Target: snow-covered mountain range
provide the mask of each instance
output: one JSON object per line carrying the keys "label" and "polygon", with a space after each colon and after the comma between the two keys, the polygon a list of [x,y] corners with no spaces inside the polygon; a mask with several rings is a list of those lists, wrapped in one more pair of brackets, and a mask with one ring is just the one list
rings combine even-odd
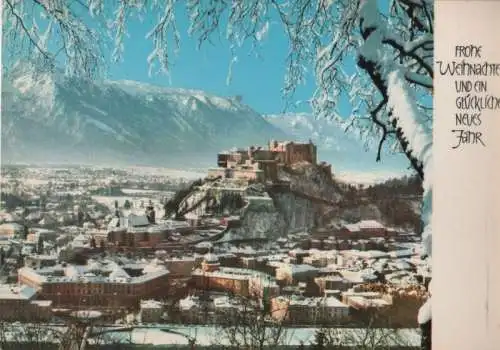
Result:
{"label": "snow-covered mountain range", "polygon": [[262,116],[236,98],[223,98],[200,91],[164,88],[131,81],[115,81],[93,82],[66,78],[61,73],[35,73],[24,66],[12,71],[4,80],[2,92],[2,157],[4,161],[54,162],[115,163],[167,165],[191,158],[195,162],[207,158],[208,162],[215,163],[215,152],[222,149],[251,144],[265,144],[270,137],[281,138],[287,137],[280,129],[267,122]]}
{"label": "snow-covered mountain range", "polygon": [[338,125],[326,120],[317,120],[309,114],[288,114],[263,116],[246,105],[238,97],[220,97],[201,91],[166,88],[132,81],[104,81],[98,82],[67,78],[61,73],[35,73],[30,65],[18,65],[2,78],[2,131],[1,150],[3,163],[31,162],[36,163],[74,163],[120,165],[149,165],[165,167],[197,166],[204,167],[215,165],[215,153],[221,150],[239,146],[244,147],[251,144],[264,145],[271,139],[290,139],[306,141],[311,139],[318,144],[319,159],[331,162],[336,170],[372,172],[392,170],[402,171],[401,163],[388,161],[375,164],[374,152],[365,152],[360,141],[343,132]]}

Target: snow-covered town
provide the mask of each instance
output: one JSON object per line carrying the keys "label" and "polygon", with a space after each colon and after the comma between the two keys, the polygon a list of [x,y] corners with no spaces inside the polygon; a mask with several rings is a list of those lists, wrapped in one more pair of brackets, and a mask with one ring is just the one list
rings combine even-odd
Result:
{"label": "snow-covered town", "polygon": [[431,309],[433,148],[434,0],[155,1],[7,1],[2,2],[2,29],[0,255],[0,349],[41,348],[64,350],[161,348],[266,349],[431,349]]}
{"label": "snow-covered town", "polygon": [[[136,175],[135,171],[81,167],[63,168],[5,167],[2,176],[2,206],[0,230],[0,292],[0,319],[4,322],[33,323],[62,328],[79,315],[98,315],[94,321],[101,327],[128,329],[131,333],[159,331],[164,327],[203,329],[200,334],[228,326],[241,317],[260,319],[267,327],[279,325],[290,331],[298,330],[311,337],[319,327],[366,330],[368,326],[378,329],[413,330],[414,334],[405,339],[408,349],[418,343],[417,313],[428,297],[426,286],[430,278],[427,261],[422,260],[421,241],[411,220],[391,227],[380,209],[370,207],[368,192],[378,193],[376,185],[365,189],[334,181],[331,166],[317,161],[315,144],[270,141],[269,150],[253,147],[220,152],[215,166],[203,178],[192,180],[202,173],[148,174]],[[296,195],[316,207],[308,220],[302,207],[288,219],[280,206],[273,208],[273,201],[282,201],[284,196]],[[298,169],[312,171],[306,176],[330,178],[318,190],[310,179],[301,178],[300,185],[296,185]],[[329,187],[337,188],[335,196],[320,198],[321,192]],[[208,335],[202,335],[198,344],[208,346]],[[186,341],[193,336],[180,332]],[[275,162],[262,158],[264,154]],[[290,221],[284,227],[281,221]]]}

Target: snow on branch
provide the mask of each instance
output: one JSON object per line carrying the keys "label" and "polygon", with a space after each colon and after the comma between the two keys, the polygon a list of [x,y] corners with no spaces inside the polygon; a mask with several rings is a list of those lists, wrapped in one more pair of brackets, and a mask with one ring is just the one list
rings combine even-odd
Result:
{"label": "snow on branch", "polygon": [[432,65],[427,63],[416,51],[419,47],[423,47],[425,45],[425,41],[421,44],[419,40],[419,45],[409,46],[412,48],[409,50],[407,49],[405,44],[401,43],[401,38],[397,38],[386,33],[384,33],[384,39],[380,42],[383,44],[387,44],[398,50],[401,55],[408,57],[416,61],[426,72],[432,79],[433,75],[433,69]]}
{"label": "snow on branch", "polygon": [[433,87],[433,79],[430,77],[426,75],[419,74],[414,72],[409,71],[405,73],[405,77],[407,81],[415,84],[428,89],[432,89]]}
{"label": "snow on branch", "polygon": [[[432,229],[431,225],[432,213],[432,130],[428,116],[416,102],[416,97],[417,90],[412,86],[415,82],[421,85],[430,85],[426,92],[430,93],[433,81],[421,78],[415,71],[409,71],[403,60],[395,60],[390,51],[384,48],[385,44],[401,53],[401,48],[395,47],[394,42],[399,46],[404,47],[398,43],[404,42],[401,38],[388,42],[387,37],[394,37],[394,33],[389,30],[387,24],[378,13],[373,1],[368,0],[363,2],[360,10],[361,34],[364,40],[363,45],[360,49],[360,59],[359,64],[371,78],[380,93],[382,101],[387,101],[388,112],[387,114],[388,120],[396,130],[396,136],[409,158],[417,169],[421,169],[424,181],[423,185],[424,191],[422,219],[424,223],[423,242],[423,248],[426,255],[431,256],[431,245]],[[431,78],[432,74],[426,75]]]}
{"label": "snow on branch", "polygon": [[[124,50],[124,39],[127,35],[127,24],[131,18],[141,18],[143,14],[154,15],[161,13],[148,36],[154,47],[148,61],[151,70],[156,63],[161,71],[167,73],[171,60],[170,54],[178,49],[180,36],[177,30],[174,16],[176,0],[154,1],[140,0],[119,0],[112,2],[100,0],[69,0],[65,1],[53,0],[8,0],[3,3],[3,19],[6,50],[14,62],[20,58],[28,58],[38,66],[52,67],[59,63],[65,66],[67,74],[91,78],[103,75],[107,63],[105,52],[111,52],[111,60],[115,62],[120,60]],[[39,38],[51,43],[50,47],[42,47],[39,42]],[[46,31],[42,33],[50,22],[51,24],[50,34]],[[171,40],[175,44],[171,50]],[[111,49],[106,48],[110,43]],[[37,56],[34,60],[33,53]]]}
{"label": "snow on branch", "polygon": [[389,103],[392,108],[405,137],[411,146],[411,151],[423,164],[425,176],[423,185],[424,191],[422,214],[422,220],[424,223],[424,230],[422,234],[424,256],[432,256],[432,227],[431,223],[432,217],[432,175],[433,171],[432,152],[432,131],[427,128],[425,122],[421,119],[421,115],[417,109],[410,90],[400,72],[395,71],[389,75]]}
{"label": "snow on branch", "polygon": [[101,35],[96,29],[90,26],[82,19],[80,9],[86,7],[76,1],[60,1],[48,0],[44,1],[36,0],[27,1],[21,0],[7,0],[3,2],[4,48],[9,58],[14,62],[23,57],[38,61],[47,68],[53,68],[62,53],[67,73],[89,77],[100,74],[104,60],[101,48]]}
{"label": "snow on branch", "polygon": [[[387,90],[389,107],[391,108],[393,117],[403,132],[404,136],[409,143],[412,154],[426,167],[431,164],[430,160],[432,153],[432,130],[428,128],[426,121],[422,117],[420,112],[417,107],[411,88],[407,84],[405,76],[401,70],[394,70],[388,74],[387,81],[388,88]],[[426,174],[425,179],[430,175]]]}
{"label": "snow on branch", "polygon": [[168,69],[170,65],[169,46],[168,34],[172,31],[175,48],[174,52],[178,50],[180,46],[180,35],[177,29],[175,18],[175,8],[176,0],[166,0],[162,15],[158,16],[157,22],[153,29],[146,35],[146,39],[152,39],[154,47],[147,60],[150,67],[149,73],[151,75],[155,60],[159,63],[161,71],[168,74]]}
{"label": "snow on branch", "polygon": [[409,145],[409,152],[423,164],[423,170],[425,175],[423,184],[424,192],[422,215],[422,220],[424,223],[424,230],[422,234],[424,256],[432,256],[432,227],[431,223],[432,217],[432,185],[433,181],[432,176],[433,171],[432,152],[432,130],[428,127],[424,116],[418,108],[413,94],[413,90],[409,85],[402,70],[396,68],[387,75],[387,84],[388,104],[392,111],[392,115],[396,123],[401,130],[402,136]]}

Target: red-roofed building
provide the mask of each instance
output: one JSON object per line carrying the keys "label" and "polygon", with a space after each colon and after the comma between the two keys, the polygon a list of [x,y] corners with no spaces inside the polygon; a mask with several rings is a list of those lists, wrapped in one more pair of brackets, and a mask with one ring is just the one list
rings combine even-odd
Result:
{"label": "red-roofed building", "polygon": [[375,220],[363,220],[353,224],[346,224],[338,231],[337,236],[342,239],[367,239],[379,237],[388,237],[388,231],[386,227],[382,224]]}

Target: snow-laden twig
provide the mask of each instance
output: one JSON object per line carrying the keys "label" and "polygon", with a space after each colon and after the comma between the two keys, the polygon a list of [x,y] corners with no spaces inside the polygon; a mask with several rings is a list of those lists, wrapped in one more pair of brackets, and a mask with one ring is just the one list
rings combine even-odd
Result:
{"label": "snow-laden twig", "polygon": [[424,224],[424,230],[422,234],[424,253],[431,257],[432,249],[431,243],[432,229],[431,221],[432,215],[432,175],[433,171],[432,152],[432,130],[428,128],[424,119],[417,106],[410,87],[409,87],[401,70],[394,70],[388,74],[388,94],[389,98],[388,102],[393,111],[393,115],[404,136],[410,145],[412,153],[423,165],[425,175],[423,185],[424,191],[422,217]]}

